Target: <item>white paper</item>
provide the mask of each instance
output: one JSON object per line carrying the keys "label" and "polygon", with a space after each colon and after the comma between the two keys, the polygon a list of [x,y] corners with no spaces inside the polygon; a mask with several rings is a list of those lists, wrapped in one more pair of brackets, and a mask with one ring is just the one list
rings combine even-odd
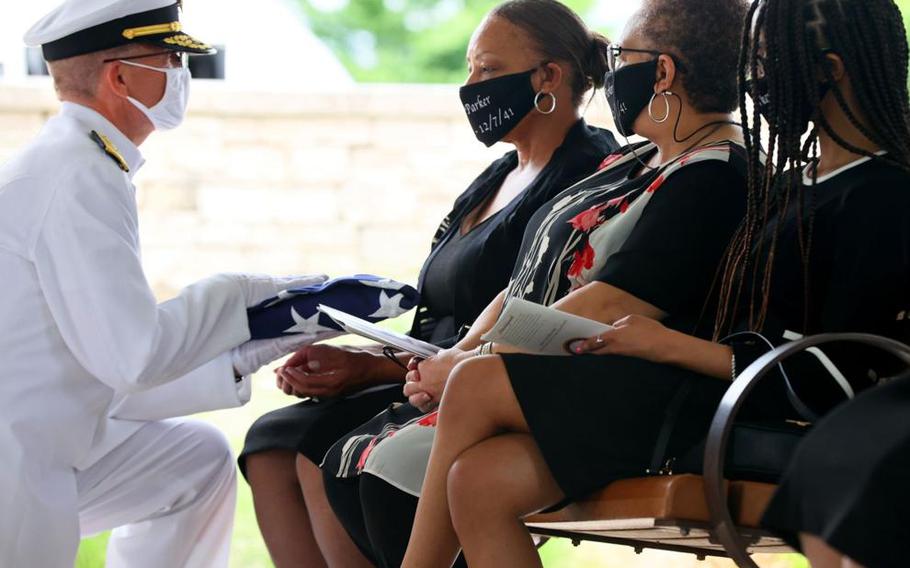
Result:
{"label": "white paper", "polygon": [[572,354],[568,347],[569,342],[579,339],[587,339],[613,329],[610,325],[574,315],[518,298],[513,298],[508,300],[504,309],[493,328],[482,337],[483,340],[506,344],[530,353],[549,355],[568,355]]}
{"label": "white paper", "polygon": [[347,313],[325,305],[319,305],[317,309],[331,318],[347,332],[367,338],[387,346],[392,347],[411,354],[426,358],[431,357],[441,350],[438,346],[412,338],[406,335],[384,329],[372,323]]}

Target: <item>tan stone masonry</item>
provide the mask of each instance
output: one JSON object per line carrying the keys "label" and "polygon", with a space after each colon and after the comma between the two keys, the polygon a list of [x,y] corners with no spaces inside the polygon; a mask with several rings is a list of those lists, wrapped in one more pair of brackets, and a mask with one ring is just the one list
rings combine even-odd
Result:
{"label": "tan stone masonry", "polygon": [[[505,145],[486,149],[473,138],[454,86],[360,86],[342,92],[262,93],[238,91],[223,83],[194,82],[188,121],[177,131],[154,134],[142,148],[147,163],[136,177],[145,265],[151,283],[161,298],[170,297],[178,288],[198,278],[220,271],[257,271],[273,273],[324,272],[335,275],[357,272],[372,272],[414,282],[434,230],[456,196],[494,159],[508,149]],[[16,85],[0,84],[0,163],[37,134],[43,122],[59,107],[48,80],[36,80]],[[593,123],[604,124],[604,106],[597,100],[587,115]]]}

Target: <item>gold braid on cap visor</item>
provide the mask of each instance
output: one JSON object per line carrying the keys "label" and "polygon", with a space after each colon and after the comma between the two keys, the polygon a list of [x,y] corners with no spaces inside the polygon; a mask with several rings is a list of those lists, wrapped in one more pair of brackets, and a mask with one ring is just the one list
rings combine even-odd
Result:
{"label": "gold braid on cap visor", "polygon": [[124,37],[131,40],[140,37],[152,35],[158,35],[167,33],[178,32],[182,30],[182,26],[180,22],[174,22],[126,29],[121,33]]}

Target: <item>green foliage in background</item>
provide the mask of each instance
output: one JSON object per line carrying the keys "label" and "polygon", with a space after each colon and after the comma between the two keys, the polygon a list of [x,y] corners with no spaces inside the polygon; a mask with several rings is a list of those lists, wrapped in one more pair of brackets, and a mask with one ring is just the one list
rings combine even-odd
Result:
{"label": "green foliage in background", "polygon": [[[335,52],[357,80],[367,82],[463,82],[465,75],[464,53],[470,35],[488,10],[499,2],[485,0],[340,0],[336,9],[324,8],[325,1],[298,0],[303,4],[313,29]],[[271,565],[258,532],[248,487],[241,480],[234,538],[232,567],[257,568]],[[587,545],[590,555],[604,560],[583,559],[568,541],[554,540],[541,550],[547,568],[618,566],[610,561],[611,546]],[[106,533],[83,541],[74,568],[103,568],[106,543],[110,535]],[[566,2],[583,16],[596,4],[596,0],[571,0]],[[806,560],[793,554],[784,560],[792,568],[809,568]],[[905,24],[910,30],[910,0],[896,0],[903,13]],[[264,404],[255,416],[286,403],[283,399],[274,401],[273,407],[259,402],[263,397],[259,394],[251,405]],[[232,440],[236,450],[241,446],[242,436]],[[403,324],[393,328],[403,332],[410,326]]]}
{"label": "green foliage in background", "polygon": [[[301,4],[315,34],[325,42],[358,82],[413,83],[461,83],[465,77],[465,51],[472,32],[490,9],[498,4],[500,0],[296,0]],[[585,19],[595,10],[609,10],[610,4],[621,0],[563,0]],[[903,12],[905,22],[910,29],[910,0],[896,0]],[[597,30],[609,34],[617,30]]]}
{"label": "green foliage in background", "polygon": [[[299,0],[308,18],[312,31],[328,45],[358,82],[430,83],[463,83],[466,74],[465,51],[472,33],[487,12],[500,2],[491,0]],[[564,2],[583,16],[596,4],[596,0],[567,0]]]}

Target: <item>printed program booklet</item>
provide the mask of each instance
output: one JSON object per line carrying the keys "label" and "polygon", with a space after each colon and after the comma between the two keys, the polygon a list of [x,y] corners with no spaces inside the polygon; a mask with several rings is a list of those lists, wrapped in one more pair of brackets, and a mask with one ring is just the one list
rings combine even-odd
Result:
{"label": "printed program booklet", "polygon": [[346,332],[364,337],[393,348],[425,358],[431,357],[440,351],[439,347],[429,343],[415,339],[406,335],[384,329],[372,323],[347,313],[325,305],[319,305],[317,309],[331,318]]}
{"label": "printed program booklet", "polygon": [[568,344],[576,340],[591,338],[614,328],[610,325],[581,317],[521,299],[513,298],[508,300],[505,308],[492,329],[482,336],[482,340],[506,344],[531,353],[549,355],[571,355]]}

